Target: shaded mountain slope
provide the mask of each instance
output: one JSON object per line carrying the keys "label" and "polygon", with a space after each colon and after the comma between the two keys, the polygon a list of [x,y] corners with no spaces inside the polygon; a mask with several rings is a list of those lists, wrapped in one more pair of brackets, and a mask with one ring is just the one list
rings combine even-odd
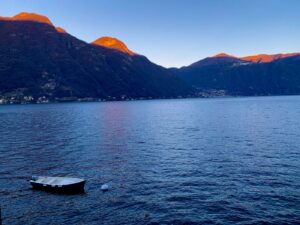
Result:
{"label": "shaded mountain slope", "polygon": [[230,95],[270,95],[293,94],[300,94],[300,55],[296,54],[290,54],[293,56],[281,57],[279,58],[267,63],[260,62],[252,62],[233,57],[223,56],[207,58],[191,65],[174,71],[187,82],[200,90],[223,90]]}
{"label": "shaded mountain slope", "polygon": [[0,95],[5,96],[33,96],[35,99],[44,96],[50,99],[70,97],[83,98],[91,97],[98,98],[113,99],[150,97],[155,98],[185,96],[191,94],[191,89],[187,85],[165,68],[152,63],[145,56],[132,55],[104,47],[94,45],[85,43],[66,33],[59,32],[56,27],[48,23],[25,20],[25,21],[2,19],[0,22]]}

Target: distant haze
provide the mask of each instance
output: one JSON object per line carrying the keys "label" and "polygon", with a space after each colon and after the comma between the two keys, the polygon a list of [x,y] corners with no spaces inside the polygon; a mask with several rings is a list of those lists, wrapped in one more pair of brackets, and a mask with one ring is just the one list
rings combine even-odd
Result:
{"label": "distant haze", "polygon": [[65,29],[71,34],[87,42],[91,42],[103,36],[113,36],[123,41],[134,52],[147,56],[151,61],[167,67],[179,67],[190,64],[208,56],[212,56],[222,52],[239,57],[264,53],[269,54],[300,52],[299,42],[300,38],[300,0],[263,0],[240,1],[232,0],[212,0],[208,1],[190,0],[181,1],[177,0],[132,0],[128,1],[120,0],[91,0],[87,1],[55,0],[0,0],[0,16],[12,16],[24,11],[47,15],[54,24]]}

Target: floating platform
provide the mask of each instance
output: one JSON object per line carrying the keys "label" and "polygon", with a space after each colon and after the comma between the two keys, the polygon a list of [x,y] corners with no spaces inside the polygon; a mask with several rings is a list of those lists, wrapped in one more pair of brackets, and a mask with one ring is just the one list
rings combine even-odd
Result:
{"label": "floating platform", "polygon": [[54,177],[38,176],[36,177],[31,177],[33,178],[29,181],[33,188],[36,189],[47,191],[57,192],[68,193],[83,193],[84,191],[84,186],[86,181],[83,179],[78,178],[62,177]]}

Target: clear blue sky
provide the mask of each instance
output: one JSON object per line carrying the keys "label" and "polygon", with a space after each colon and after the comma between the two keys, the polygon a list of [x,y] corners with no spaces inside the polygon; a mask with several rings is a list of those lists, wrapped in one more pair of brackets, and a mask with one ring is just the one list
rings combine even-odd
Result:
{"label": "clear blue sky", "polygon": [[60,26],[64,28],[71,34],[85,41],[90,42],[101,36],[114,36],[125,42],[129,48],[138,53],[145,55],[154,62],[167,67],[188,65],[202,58],[222,52],[238,56],[243,56],[261,53],[275,53],[300,52],[300,0],[295,0],[171,0],[0,0],[0,16],[11,16],[23,11],[40,13],[48,16],[56,26]]}

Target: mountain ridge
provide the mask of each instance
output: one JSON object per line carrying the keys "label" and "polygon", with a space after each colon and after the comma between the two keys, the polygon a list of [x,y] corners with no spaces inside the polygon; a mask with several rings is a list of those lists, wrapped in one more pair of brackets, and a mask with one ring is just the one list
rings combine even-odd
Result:
{"label": "mountain ridge", "polygon": [[293,56],[300,55],[300,53],[290,53],[282,54],[284,53],[280,53],[276,54],[261,54],[249,56],[239,58],[246,61],[249,61],[259,63],[266,63],[274,61],[280,59],[287,58]]}
{"label": "mountain ridge", "polygon": [[105,37],[101,37],[96,40],[92,42],[92,44],[97,45],[108,48],[118,50],[118,51],[134,56],[132,55],[137,55],[137,54],[130,50],[125,43],[116,38],[112,37],[104,36]]}
{"label": "mountain ridge", "polygon": [[[271,62],[278,59],[281,59],[293,56],[300,55],[300,52],[288,53],[266,54],[262,53],[262,54],[251,55],[238,57],[223,52],[206,58],[234,58],[246,61],[258,63],[266,63]],[[0,20],[13,21],[29,21],[48,24],[49,25],[55,27],[56,30],[61,33],[67,33],[65,29],[60,27],[56,27],[48,17],[37,13],[21,12],[11,17],[4,17],[0,16]],[[104,36],[95,40],[91,44],[97,45],[108,48],[114,49],[127,54],[132,55],[138,55],[129,49],[125,43],[114,37]],[[185,67],[187,66],[182,66]]]}
{"label": "mountain ridge", "polygon": [[55,28],[58,32],[62,33],[66,33],[66,30],[60,27],[56,27],[54,25],[48,17],[46,16],[35,13],[33,13],[21,12],[21,13],[14,15],[16,16],[8,17],[1,17],[0,15],[0,22],[1,20],[12,21],[29,21],[34,22],[47,24],[50,26],[55,27]]}
{"label": "mountain ridge", "polygon": [[176,74],[179,75],[184,81],[196,88],[200,92],[222,93],[222,95],[229,95],[233,96],[240,95],[244,96],[269,95],[279,95],[300,94],[300,54],[294,54],[291,56],[277,58],[272,61],[266,62],[254,62],[242,60],[238,58],[224,57],[208,57],[189,66],[171,70]]}
{"label": "mountain ridge", "polygon": [[88,100],[119,100],[165,98],[175,98],[179,96],[186,97],[192,94],[192,88],[167,69],[153,63],[144,56],[140,55],[130,55],[113,49],[84,42],[67,33],[61,33],[53,26],[48,23],[22,20],[1,19],[0,24],[0,103],[42,102]]}
{"label": "mountain ridge", "polygon": [[222,53],[198,61],[182,68],[172,68],[168,69],[153,63],[147,58],[132,51],[121,41],[116,38],[108,37],[102,37],[91,43],[86,43],[67,33],[64,29],[54,26],[48,17],[32,13],[22,13],[12,17],[0,17],[0,103],[17,103],[63,101],[151,99],[158,98],[204,97],[231,95],[263,95],[300,94],[300,53],[277,54],[273,55],[262,54],[254,56],[238,57]]}

